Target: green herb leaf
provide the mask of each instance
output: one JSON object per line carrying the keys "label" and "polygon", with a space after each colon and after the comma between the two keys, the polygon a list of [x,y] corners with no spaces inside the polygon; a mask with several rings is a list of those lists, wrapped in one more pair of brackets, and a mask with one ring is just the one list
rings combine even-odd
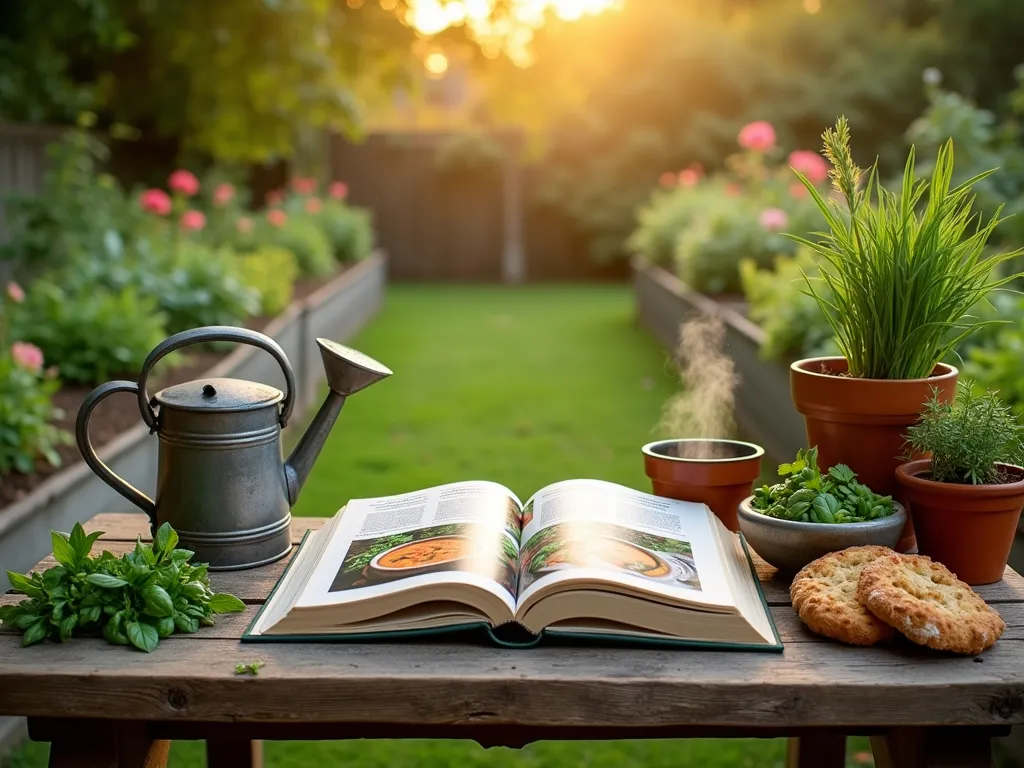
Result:
{"label": "green herb leaf", "polygon": [[22,646],[26,647],[41,641],[46,637],[48,629],[46,622],[40,622],[32,625],[25,631],[22,640]]}
{"label": "green herb leaf", "polygon": [[145,588],[142,594],[146,613],[154,617],[170,617],[174,611],[173,603],[167,592],[160,586],[154,584]]}
{"label": "green herb leaf", "polygon": [[245,604],[239,599],[231,594],[214,594],[208,603],[213,612],[218,614],[241,612],[245,611]]}
{"label": "green herb leaf", "polygon": [[179,539],[178,535],[170,525],[166,522],[161,525],[156,534],[154,541],[154,549],[158,556],[163,555],[174,549],[177,544]]}
{"label": "green herb leaf", "polygon": [[7,576],[12,588],[21,592],[31,597],[40,598],[44,595],[43,590],[38,586],[32,583],[31,579],[23,574],[7,571]]}
{"label": "green herb leaf", "polygon": [[184,633],[194,633],[198,631],[199,627],[198,619],[180,612],[176,612],[173,617],[173,621],[178,630]]}
{"label": "green herb leaf", "polygon": [[74,629],[78,623],[78,614],[71,614],[60,621],[59,633],[60,639],[62,642],[70,638]]}
{"label": "green herb leaf", "polygon": [[137,648],[148,653],[153,651],[156,647],[159,641],[159,635],[155,627],[148,624],[136,621],[132,621],[127,623],[126,632],[129,642]]}
{"label": "green herb leaf", "polygon": [[167,616],[160,618],[156,624],[157,633],[160,638],[164,638],[170,636],[175,631],[175,622],[171,616]]}
{"label": "green herb leaf", "polygon": [[57,531],[51,531],[51,539],[54,558],[63,565],[73,568],[77,567],[77,560],[75,552],[69,541],[67,536]]}
{"label": "green herb leaf", "polygon": [[87,575],[87,581],[96,586],[107,589],[112,589],[127,586],[128,582],[123,579],[119,578],[103,573],[95,573]]}

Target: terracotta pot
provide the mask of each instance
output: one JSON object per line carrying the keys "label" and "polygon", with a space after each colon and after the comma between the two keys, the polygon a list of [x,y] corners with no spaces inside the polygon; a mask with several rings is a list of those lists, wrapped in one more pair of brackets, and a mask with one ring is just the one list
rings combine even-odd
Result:
{"label": "terracotta pot", "polygon": [[1005,570],[1024,502],[1024,468],[1008,465],[998,465],[1013,481],[995,485],[973,485],[936,482],[927,478],[930,468],[930,460],[920,460],[901,465],[895,474],[905,490],[910,512],[914,520],[920,553],[944,564],[962,580],[971,585],[989,584],[1000,580]]}
{"label": "terracotta pot", "polygon": [[760,446],[740,441],[696,439],[669,439],[648,444],[642,447],[646,474],[651,479],[654,494],[663,497],[706,504],[730,531],[739,531],[737,510],[741,501],[752,493],[753,483],[760,476],[763,450]]}
{"label": "terracotta pot", "polygon": [[[858,479],[880,495],[892,495],[907,506],[895,476],[896,469],[904,460],[907,428],[917,422],[925,404],[937,389],[942,400],[949,403],[955,398],[958,370],[950,365],[939,364],[931,377],[922,379],[890,380],[856,378],[844,375],[849,370],[844,357],[822,357],[797,361],[791,365],[791,393],[796,408],[804,417],[809,446],[818,448],[819,464],[823,470],[839,463],[847,464],[858,475]],[[905,551],[915,546],[913,521],[909,518],[898,548]]]}

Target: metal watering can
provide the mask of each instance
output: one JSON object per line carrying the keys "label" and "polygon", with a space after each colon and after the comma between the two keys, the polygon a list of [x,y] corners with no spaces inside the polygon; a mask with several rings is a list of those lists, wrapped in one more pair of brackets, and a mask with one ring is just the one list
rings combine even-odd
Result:
{"label": "metal watering can", "polygon": [[[77,443],[87,464],[108,485],[148,514],[153,531],[166,521],[178,532],[181,546],[195,552],[197,561],[209,563],[212,571],[250,568],[273,562],[290,552],[290,512],[348,396],[388,376],[393,372],[368,356],[325,339],[317,338],[330,392],[288,459],[282,460],[281,432],[293,412],[295,389],[294,374],[285,353],[273,339],[255,331],[229,326],[210,326],[177,333],[164,341],[148,355],[137,381],[111,381],[96,388],[83,402],[76,421]],[[157,498],[151,499],[111,471],[97,456],[88,433],[91,412],[103,399],[119,391],[136,393],[143,420],[159,437]],[[191,344],[217,341],[242,343],[261,348],[275,357],[285,376],[286,392],[259,383],[227,378],[200,379],[163,389],[150,399],[146,383],[153,366],[168,353]]]}

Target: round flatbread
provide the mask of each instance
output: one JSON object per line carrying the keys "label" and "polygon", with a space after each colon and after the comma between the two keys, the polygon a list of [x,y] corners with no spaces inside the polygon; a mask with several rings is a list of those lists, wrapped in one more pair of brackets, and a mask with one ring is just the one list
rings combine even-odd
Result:
{"label": "round flatbread", "polygon": [[943,565],[924,556],[895,554],[877,559],[862,570],[857,589],[858,600],[876,616],[914,642],[934,649],[975,656],[993,645],[1005,630],[1005,622],[982,598]]}
{"label": "round flatbread", "polygon": [[881,557],[895,553],[890,548],[879,546],[859,546],[828,554],[806,565],[795,577],[791,585],[790,594],[793,606],[806,625],[814,632],[850,644],[864,646],[873,645],[893,637],[892,629],[866,609],[857,599],[857,586],[863,568]]}

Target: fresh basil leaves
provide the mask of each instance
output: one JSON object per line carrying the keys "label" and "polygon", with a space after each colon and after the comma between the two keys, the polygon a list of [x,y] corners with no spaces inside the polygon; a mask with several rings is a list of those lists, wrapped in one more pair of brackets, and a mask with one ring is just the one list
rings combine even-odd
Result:
{"label": "fresh basil leaves", "polygon": [[48,638],[62,642],[75,635],[100,634],[113,644],[130,645],[147,652],[154,650],[161,639],[176,632],[194,633],[202,626],[212,626],[214,614],[244,611],[244,605],[236,596],[212,593],[206,564],[191,564],[192,551],[176,548],[179,536],[166,522],[158,529],[152,545],[137,541],[135,550],[118,557],[106,551],[96,557],[90,556],[93,545],[103,532],[87,534],[77,522],[69,535],[51,531],[54,557],[59,564],[41,573],[35,572],[28,576],[7,571],[12,588],[25,594],[28,598],[15,605],[0,606],[0,624],[23,631],[22,646],[28,646]]}

